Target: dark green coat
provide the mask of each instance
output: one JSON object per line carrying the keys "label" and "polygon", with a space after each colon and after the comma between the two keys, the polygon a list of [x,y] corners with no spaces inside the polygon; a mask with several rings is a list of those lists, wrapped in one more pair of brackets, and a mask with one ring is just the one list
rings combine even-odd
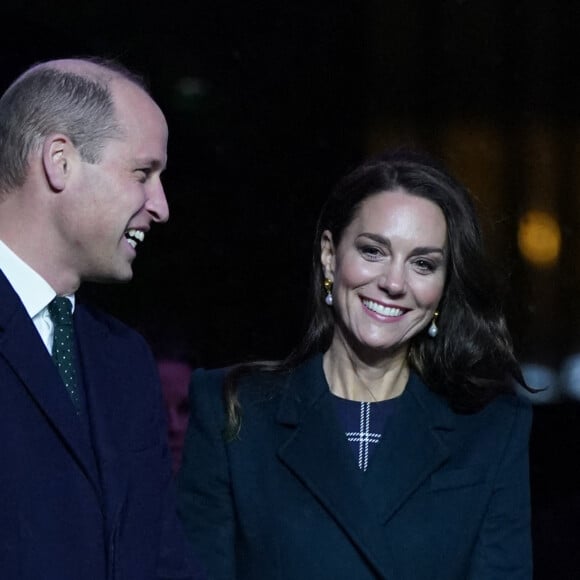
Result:
{"label": "dark green coat", "polygon": [[195,371],[190,388],[192,409],[183,466],[179,482],[179,510],[191,542],[207,566],[212,580],[438,580],[494,579],[525,580],[531,579],[530,497],[528,475],[528,442],[531,420],[530,404],[514,396],[501,396],[476,415],[457,415],[413,373],[384,437],[373,454],[367,472],[360,471],[338,419],[322,368],[322,356],[316,356],[288,375],[256,375],[243,379],[240,390],[243,415],[239,439],[226,444],[221,435],[224,419],[221,391],[224,370]]}

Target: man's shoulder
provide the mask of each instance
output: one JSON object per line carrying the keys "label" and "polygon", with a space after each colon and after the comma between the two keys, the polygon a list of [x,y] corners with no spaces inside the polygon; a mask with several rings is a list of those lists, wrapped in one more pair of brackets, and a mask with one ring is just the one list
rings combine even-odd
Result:
{"label": "man's shoulder", "polygon": [[106,334],[111,338],[117,338],[123,340],[130,340],[142,343],[146,343],[144,337],[134,328],[128,324],[102,308],[93,304],[80,301],[77,303],[78,313],[78,317],[80,324],[91,328],[96,332],[100,332]]}

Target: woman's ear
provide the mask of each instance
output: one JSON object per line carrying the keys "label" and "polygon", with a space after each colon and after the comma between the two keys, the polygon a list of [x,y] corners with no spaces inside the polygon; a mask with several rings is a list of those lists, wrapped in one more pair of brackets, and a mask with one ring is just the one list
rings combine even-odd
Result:
{"label": "woman's ear", "polygon": [[66,136],[59,134],[47,136],[44,142],[42,149],[42,162],[45,175],[50,186],[53,191],[58,192],[63,190],[70,176],[73,156],[76,151],[72,143]]}
{"label": "woman's ear", "polygon": [[325,230],[321,237],[321,263],[323,271],[325,277],[334,280],[335,258],[335,249],[332,234],[329,230]]}

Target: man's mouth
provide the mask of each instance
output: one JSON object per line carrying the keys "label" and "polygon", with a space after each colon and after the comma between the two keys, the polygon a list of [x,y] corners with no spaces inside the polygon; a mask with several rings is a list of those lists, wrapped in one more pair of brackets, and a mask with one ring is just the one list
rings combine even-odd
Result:
{"label": "man's mouth", "polygon": [[143,241],[145,237],[145,233],[141,230],[135,229],[128,229],[125,233],[125,237],[130,245],[134,248],[136,248],[137,244]]}

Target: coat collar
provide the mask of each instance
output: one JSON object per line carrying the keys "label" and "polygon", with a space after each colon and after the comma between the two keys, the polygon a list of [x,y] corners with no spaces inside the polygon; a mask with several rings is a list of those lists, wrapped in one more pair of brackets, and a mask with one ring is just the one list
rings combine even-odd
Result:
{"label": "coat collar", "polygon": [[366,473],[359,470],[334,411],[332,397],[323,372],[321,354],[307,361],[288,376],[285,392],[279,405],[277,418],[280,423],[294,428],[278,452],[279,457],[326,508],[383,578],[396,578],[405,574],[392,568],[396,559],[390,554],[385,535],[389,520],[414,492],[450,455],[443,432],[454,430],[454,415],[443,401],[429,390],[416,374],[412,373],[388,429],[388,436],[379,444]]}

